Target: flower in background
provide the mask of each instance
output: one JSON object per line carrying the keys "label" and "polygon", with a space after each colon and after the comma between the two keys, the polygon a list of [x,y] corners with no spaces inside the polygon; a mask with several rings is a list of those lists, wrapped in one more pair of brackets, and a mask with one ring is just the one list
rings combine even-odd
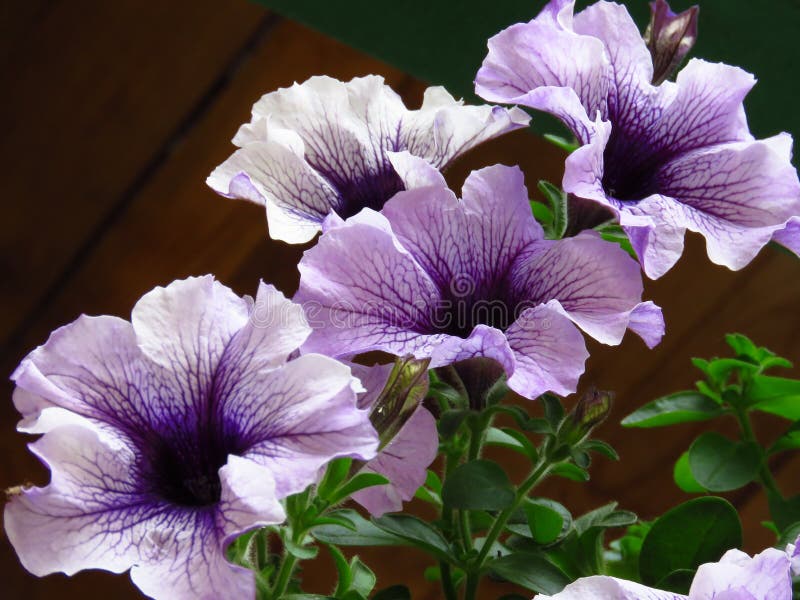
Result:
{"label": "flower in background", "polygon": [[321,467],[334,457],[347,455],[370,460],[375,454],[378,439],[366,413],[355,405],[360,386],[347,366],[324,356],[308,355],[286,362],[310,332],[301,310],[271,286],[261,284],[254,304],[207,276],[183,280],[147,293],[135,306],[130,322],[111,316],[83,317],[53,333],[47,343],[29,354],[14,373],[16,406],[23,416],[20,430],[46,434],[31,447],[52,472],[48,487],[27,489],[12,498],[5,510],[5,529],[25,568],[39,576],[59,571],[69,574],[92,567],[119,573],[130,568],[132,580],[147,595],[163,599],[254,598],[254,573],[226,561],[226,545],[242,532],[284,520],[280,499],[315,482]]}
{"label": "flower in background", "polygon": [[439,440],[435,417],[422,405],[428,389],[428,360],[416,360],[412,358],[402,358],[393,363],[368,367],[353,364],[353,371],[367,391],[359,397],[358,406],[370,410],[370,418],[381,439],[381,448],[377,456],[366,464],[361,470],[381,474],[389,480],[388,484],[366,488],[354,493],[353,498],[375,516],[402,510],[403,503],[411,500],[420,486],[425,482],[428,468],[434,460],[438,452]]}
{"label": "flower in background", "polygon": [[497,165],[473,172],[465,182],[461,201],[448,189],[440,174],[424,162],[404,153],[400,172],[417,187],[397,194],[380,213],[367,209],[325,233],[300,262],[301,283],[295,300],[302,304],[314,329],[303,350],[343,355],[375,350],[430,359],[432,368],[475,357],[488,357],[500,363],[508,376],[508,387],[531,399],[548,390],[564,394],[574,391],[588,353],[577,326],[602,343],[618,344],[629,326],[651,346],[657,344],[663,333],[661,310],[651,303],[641,303],[642,281],[637,263],[616,245],[604,241],[592,231],[560,241],[546,240],[531,212],[521,170]]}
{"label": "flower in background", "polygon": [[486,140],[528,125],[529,117],[521,109],[484,106],[464,106],[441,87],[427,88],[420,110],[408,110],[398,95],[378,76],[357,77],[346,83],[324,76],[320,76],[265,95],[253,106],[251,122],[242,126],[232,141],[240,148],[210,175],[207,183],[223,196],[248,199],[266,207],[271,237],[291,243],[302,243],[312,239],[328,219],[338,220],[350,217],[366,207],[379,211],[385,202],[405,186],[392,165],[392,152],[407,151],[441,169],[447,166],[453,159]]}
{"label": "flower in background", "polygon": [[[748,128],[742,104],[756,80],[739,68],[692,59],[673,81],[657,82],[664,77],[664,69],[673,68],[693,36],[692,17],[683,13],[686,27],[671,37],[668,29],[682,17],[670,13],[664,2],[655,2],[650,38],[653,57],[624,6],[600,1],[575,15],[572,0],[552,0],[532,22],[511,26],[489,40],[489,53],[476,77],[476,92],[489,101],[520,104],[549,112],[561,119],[583,145],[567,158],[563,184],[564,191],[607,207],[626,231],[648,277],[658,278],[670,269],[682,254],[686,229],[704,235],[710,260],[733,269],[743,268],[800,210],[800,184],[791,162],[792,138],[786,133],[755,141]],[[781,242],[797,249],[800,243],[796,232],[788,232],[795,239]],[[659,71],[654,74],[654,57]]]}
{"label": "flower in background", "polygon": [[790,545],[785,552],[772,548],[768,549],[752,558],[739,550],[729,550],[719,562],[701,565],[694,578],[688,596],[671,592],[657,590],[632,582],[605,576],[595,576],[580,579],[570,584],[561,592],[552,596],[536,595],[534,600],[639,600],[643,599],[664,600],[792,600],[792,573],[799,570],[791,564],[796,557],[795,545]]}

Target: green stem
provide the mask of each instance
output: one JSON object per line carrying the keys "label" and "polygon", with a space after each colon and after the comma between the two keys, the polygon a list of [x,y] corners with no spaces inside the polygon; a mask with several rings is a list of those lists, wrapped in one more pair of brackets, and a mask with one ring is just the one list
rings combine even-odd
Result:
{"label": "green stem", "polygon": [[[759,479],[764,488],[771,494],[780,498],[784,498],[770,470],[765,457],[761,464],[759,471]],[[742,439],[746,442],[752,442],[760,446],[756,437],[748,414],[743,410],[737,410],[735,414],[740,426],[742,433]]]}
{"label": "green stem", "polygon": [[458,520],[458,528],[465,553],[467,553],[471,550],[473,546],[472,533],[468,510],[457,510]]}
{"label": "green stem", "polygon": [[455,586],[453,582],[450,564],[445,561],[440,561],[439,563],[443,592],[444,592],[445,600],[458,600],[458,598]]}
{"label": "green stem", "polygon": [[285,553],[277,576],[275,585],[272,596],[273,600],[279,600],[285,593],[296,565],[297,559],[287,551]]}
{"label": "green stem", "polygon": [[[465,600],[474,600],[476,596],[479,575],[491,549],[504,530],[509,520],[536,484],[545,478],[554,465],[547,455],[538,461],[536,466],[526,480],[519,486],[512,504],[498,515],[488,533],[471,568],[468,573],[467,587]],[[475,580],[471,588],[469,574]]]}

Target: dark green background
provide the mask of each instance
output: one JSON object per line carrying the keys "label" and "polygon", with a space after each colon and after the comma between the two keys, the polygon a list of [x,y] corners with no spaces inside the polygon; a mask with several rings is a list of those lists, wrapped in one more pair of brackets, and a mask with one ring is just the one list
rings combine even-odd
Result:
{"label": "dark green background", "polygon": [[[510,24],[531,19],[546,2],[538,0],[257,0],[287,17],[297,20],[362,50],[428,82],[445,85],[454,95],[474,100],[472,83],[476,72],[485,55],[487,38]],[[762,137],[786,130],[800,136],[800,115],[796,99],[800,27],[800,0],[700,0],[700,38],[691,56],[738,65],[755,74],[760,81],[747,100],[748,114],[754,135]],[[643,30],[649,17],[648,3],[643,0],[627,0],[626,4]],[[696,2],[677,0],[671,3],[676,11],[689,7]],[[579,8],[590,2],[579,2]]]}

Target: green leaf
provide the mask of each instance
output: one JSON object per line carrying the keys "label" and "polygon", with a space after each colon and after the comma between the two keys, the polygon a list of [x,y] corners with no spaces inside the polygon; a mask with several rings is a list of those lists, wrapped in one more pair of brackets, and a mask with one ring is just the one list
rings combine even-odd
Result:
{"label": "green leaf", "polygon": [[367,520],[354,510],[344,509],[332,512],[328,516],[345,518],[352,524],[352,528],[339,525],[324,525],[311,528],[311,535],[322,542],[339,546],[406,546],[410,544],[402,538],[392,535]]}
{"label": "green leaf", "polygon": [[328,463],[325,473],[317,489],[317,495],[327,501],[331,493],[345,481],[349,473],[352,463],[352,458],[343,457],[335,459]]}
{"label": "green leaf", "polygon": [[543,404],[545,413],[545,418],[553,430],[557,430],[565,415],[565,411],[562,403],[557,397],[551,394],[545,394],[540,397]]}
{"label": "green leaf", "polygon": [[711,496],[693,499],[670,510],[655,521],[643,542],[640,557],[640,574],[643,583],[653,586],[673,572],[680,569],[696,569],[700,564],[717,561],[727,550],[741,546],[742,540],[742,529],[736,509],[728,502],[721,498]]}
{"label": "green leaf", "polygon": [[612,460],[618,461],[620,459],[619,455],[611,445],[601,440],[588,440],[581,445],[581,450],[589,452],[595,452],[604,456]]}
{"label": "green leaf", "polygon": [[513,503],[515,496],[515,491],[503,469],[495,462],[487,460],[475,460],[458,466],[450,474],[444,482],[442,493],[442,499],[445,505],[455,509],[480,510],[500,510],[508,507]]}
{"label": "green leaf", "polygon": [[752,409],[776,415],[794,421],[800,420],[800,380],[762,375],[754,376],[751,383],[747,390],[747,399]]}
{"label": "green leaf", "polygon": [[631,427],[648,428],[666,426],[680,423],[710,420],[723,414],[723,409],[716,403],[701,393],[690,391],[683,391],[652,401],[626,417],[622,422],[622,426]]}
{"label": "green leaf", "polygon": [[366,597],[373,589],[377,581],[375,574],[356,556],[351,559],[350,566],[350,570],[352,574],[352,581],[350,585],[350,589],[356,591],[360,594]]}
{"label": "green leaf", "polygon": [[544,134],[543,137],[544,139],[558,147],[570,153],[577,149],[580,145],[573,139],[567,139],[561,136],[552,134]]}
{"label": "green leaf", "polygon": [[708,490],[716,492],[735,490],[747,484],[756,477],[762,461],[762,452],[759,446],[752,442],[735,442],[716,432],[706,432],[698,437],[689,448],[688,461],[691,473],[697,482]]}
{"label": "green leaf", "polygon": [[382,530],[406,541],[445,561],[452,561],[453,553],[448,543],[441,533],[431,525],[411,515],[400,514],[386,515],[373,520],[374,524]]}
{"label": "green leaf", "polygon": [[334,592],[334,596],[339,597],[349,590],[352,582],[353,576],[350,566],[344,554],[334,545],[328,543],[327,547],[331,555],[338,574],[338,579],[336,588]]}
{"label": "green leaf", "polygon": [[295,543],[288,534],[288,530],[284,529],[281,529],[281,538],[287,552],[293,556],[301,560],[309,560],[314,558],[317,556],[319,549],[317,546],[308,546]]}
{"label": "green leaf", "polygon": [[396,585],[382,589],[372,596],[372,600],[411,600],[411,594],[408,588],[402,585]]}
{"label": "green leaf", "polygon": [[561,536],[564,524],[564,519],[560,513],[547,505],[530,501],[522,507],[526,515],[528,524],[532,539],[538,543],[544,545],[552,543]]}
{"label": "green leaf", "polygon": [[561,591],[570,581],[566,574],[555,565],[543,557],[535,554],[519,553],[513,553],[488,562],[488,568],[496,576],[534,592],[548,594],[555,594]]}
{"label": "green leaf", "polygon": [[776,525],[782,531],[796,522],[800,521],[800,495],[787,499],[768,493],[768,502],[771,515]]}
{"label": "green leaf", "polygon": [[453,409],[445,411],[440,417],[438,424],[438,431],[441,437],[445,439],[453,437],[457,432],[463,422],[473,412],[468,409]]}
{"label": "green leaf", "polygon": [[785,548],[789,544],[794,544],[800,535],[800,520],[785,527],[781,533],[780,538],[776,546],[779,548]]}
{"label": "green leaf", "polygon": [[564,462],[557,465],[551,470],[551,474],[575,481],[580,482],[585,482],[589,480],[590,476],[588,472],[574,464]]}
{"label": "green leaf", "polygon": [[800,448],[800,421],[791,424],[793,425],[769,448],[768,453],[773,454],[788,450],[792,450]]}
{"label": "green leaf", "polygon": [[552,228],[552,234],[554,239],[562,239],[567,229],[568,221],[568,214],[567,194],[559,188],[548,182],[543,180],[538,182],[538,188],[547,200],[553,215]]}
{"label": "green leaf", "polygon": [[695,570],[691,569],[679,569],[670,573],[657,583],[655,587],[658,589],[677,593],[687,595],[695,575]]}
{"label": "green leaf", "polygon": [[487,431],[485,442],[486,444],[499,446],[514,450],[526,456],[532,460],[536,460],[538,456],[538,452],[536,448],[528,438],[522,433],[514,429],[508,428],[500,428],[490,427]]}
{"label": "green leaf", "polygon": [[673,472],[674,481],[680,489],[688,493],[704,493],[708,491],[698,483],[692,474],[689,463],[689,452],[685,451],[681,456],[676,463]]}
{"label": "green leaf", "polygon": [[604,240],[619,245],[622,250],[629,254],[632,258],[637,259],[637,255],[625,231],[618,225],[614,223],[604,223],[596,228]]}

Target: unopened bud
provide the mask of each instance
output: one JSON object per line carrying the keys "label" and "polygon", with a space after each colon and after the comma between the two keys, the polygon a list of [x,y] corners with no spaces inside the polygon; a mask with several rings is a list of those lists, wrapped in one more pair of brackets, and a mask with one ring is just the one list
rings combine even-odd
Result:
{"label": "unopened bud", "polygon": [[385,447],[395,436],[424,399],[428,389],[428,377],[427,373],[430,359],[419,360],[410,356],[397,359],[383,389],[374,403],[370,415],[370,420],[378,433],[380,441],[380,448]]}
{"label": "unopened bud", "polygon": [[657,86],[670,77],[677,68],[696,42],[698,27],[698,16],[699,8],[694,6],[678,14],[672,12],[666,0],[656,0],[650,3],[651,11],[651,20],[643,36],[651,55],[654,69],[652,83]]}

